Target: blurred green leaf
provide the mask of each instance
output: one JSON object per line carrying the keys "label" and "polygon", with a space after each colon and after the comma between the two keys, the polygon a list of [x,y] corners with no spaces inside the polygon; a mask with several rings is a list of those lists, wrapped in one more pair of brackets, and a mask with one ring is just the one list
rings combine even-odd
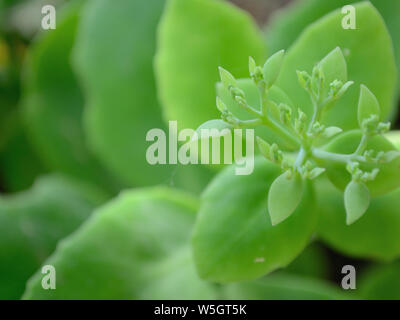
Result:
{"label": "blurred green leaf", "polygon": [[158,49],[155,61],[155,66],[159,96],[166,120],[178,120],[179,128],[196,128],[203,122],[218,117],[218,112],[215,106],[215,83],[219,81],[218,66],[231,71],[236,78],[248,76],[248,57],[252,55],[257,62],[261,62],[265,57],[265,46],[255,24],[247,14],[224,1],[202,0],[170,0],[166,8],[158,30]]}
{"label": "blurred green leaf", "polygon": [[27,65],[25,71],[23,99],[22,103],[24,120],[29,131],[29,137],[32,141],[38,154],[46,166],[50,169],[62,172],[66,174],[106,186],[111,188],[114,184],[86,146],[82,125],[82,115],[84,102],[81,90],[78,85],[70,63],[70,55],[74,41],[82,3],[73,1],[58,15],[57,28],[53,30],[44,31],[31,49]]}
{"label": "blurred green leaf", "polygon": [[315,279],[293,275],[283,274],[274,274],[264,278],[250,282],[225,285],[223,292],[227,299],[238,300],[256,300],[260,299],[267,300],[322,300],[347,299],[351,298],[338,288],[335,288],[331,283]]}
{"label": "blurred green leaf", "polygon": [[365,184],[360,182],[351,181],[348,185],[345,190],[344,197],[344,201],[346,212],[346,221],[347,225],[352,224],[363,216],[367,210],[369,206],[370,202],[370,196],[369,191]]}
{"label": "blurred green leaf", "polygon": [[41,274],[37,273],[28,283],[24,299],[141,299],[145,298],[180,299],[216,299],[216,294],[213,286],[200,280],[194,270],[190,252],[186,249],[198,206],[198,201],[187,194],[164,188],[155,188],[133,191],[127,191],[95,212],[91,220],[72,236],[62,242],[55,253],[45,264],[55,265],[57,275],[57,290],[43,290],[41,284]]}
{"label": "blurred green leaf", "polygon": [[154,77],[153,64],[156,42],[156,28],[165,2],[159,0],[141,1],[121,0],[118,4],[105,0],[88,1],[83,13],[74,54],[75,70],[80,75],[87,99],[85,114],[85,127],[90,145],[101,160],[121,181],[130,186],[152,185],[162,183],[183,186],[196,191],[200,191],[210,176],[206,169],[196,166],[150,165],[145,158],[146,150],[153,142],[146,141],[146,134],[150,129],[159,128],[168,132],[161,118],[161,111],[157,101]]}
{"label": "blurred green leaf", "polygon": [[272,225],[274,226],[280,223],[288,218],[296,209],[300,203],[303,197],[303,191],[304,189],[303,182],[300,176],[295,175],[294,177],[289,178],[287,171],[275,179],[271,185],[268,195],[268,210],[271,220]]}
{"label": "blurred green leaf", "polygon": [[370,206],[362,218],[351,225],[346,225],[346,215],[343,198],[343,193],[334,188],[327,179],[320,179],[316,187],[317,192],[320,217],[318,227],[318,233],[321,239],[332,248],[346,255],[358,258],[370,259],[388,261],[392,260],[400,256],[400,190],[397,190],[387,195],[372,199]]}
{"label": "blurred green leaf", "polygon": [[353,80],[355,84],[348,91],[326,115],[324,120],[327,125],[334,125],[346,130],[358,128],[357,115],[357,104],[359,95],[358,88],[361,83],[365,84],[376,96],[380,104],[382,113],[382,119],[386,119],[394,110],[394,93],[396,77],[396,73],[391,39],[383,20],[378,11],[368,2],[363,2],[355,5],[357,20],[357,29],[343,29],[341,22],[343,15],[340,10],[335,11],[317,21],[304,30],[297,40],[289,50],[284,61],[279,78],[276,84],[284,90],[294,102],[298,105],[310,116],[313,108],[309,97],[297,82],[295,75],[296,70],[304,70],[310,72],[315,64],[335,47],[339,47],[343,50],[347,65],[348,79]]}
{"label": "blurred green leaf", "polygon": [[193,245],[195,262],[199,273],[202,278],[213,281],[224,282],[251,280],[287,265],[305,248],[315,227],[317,213],[313,208],[313,196],[309,185],[305,186],[304,195],[298,208],[288,219],[276,226],[272,226],[268,215],[267,204],[268,190],[274,180],[280,173],[280,168],[261,158],[256,158],[254,172],[250,175],[245,176],[235,175],[235,167],[231,166],[227,168],[218,175],[208,187],[202,196],[201,205],[193,236]]}
{"label": "blurred green leaf", "polygon": [[[322,2],[319,0],[297,0],[286,8],[275,13],[271,21],[267,26],[267,43],[272,53],[282,49],[288,49],[294,42],[306,27],[328,13],[335,9],[341,8],[346,5],[360,2],[357,0],[331,0]],[[378,9],[384,20],[393,41],[393,45],[396,58],[397,69],[400,71],[400,20],[397,18],[400,11],[400,2],[391,0],[370,0],[373,5]]]}
{"label": "blurred green leaf", "polygon": [[51,176],[38,180],[30,190],[18,194],[0,197],[0,299],[18,299],[23,293],[26,281],[40,266],[47,257],[55,250],[57,242],[75,230],[90,214],[95,207],[105,201],[106,197],[101,193],[76,181],[58,176]]}
{"label": "blurred green leaf", "polygon": [[369,118],[373,115],[377,115],[379,120],[380,118],[380,108],[379,103],[374,95],[366,86],[362,85],[360,87],[360,93],[358,105],[358,122],[361,129],[363,125],[363,121],[367,120]]}

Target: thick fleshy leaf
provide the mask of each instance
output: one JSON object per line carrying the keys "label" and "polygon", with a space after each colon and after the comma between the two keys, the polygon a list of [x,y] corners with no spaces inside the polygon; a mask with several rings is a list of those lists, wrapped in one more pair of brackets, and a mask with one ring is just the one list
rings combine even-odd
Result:
{"label": "thick fleshy leaf", "polygon": [[375,265],[371,267],[364,273],[362,275],[359,282],[360,283],[359,288],[360,295],[362,299],[373,300],[400,300],[400,262],[395,262],[390,264],[384,265]]}
{"label": "thick fleshy leaf", "polygon": [[226,285],[223,289],[223,293],[227,299],[238,300],[256,300],[260,299],[267,300],[323,300],[348,299],[352,296],[346,294],[339,289],[324,281],[307,277],[302,277],[294,275],[282,274],[276,274],[257,280],[249,282]]}
{"label": "thick fleshy leaf", "polygon": [[[267,26],[267,38],[268,48],[273,52],[283,49],[288,49],[300,34],[307,26],[333,10],[341,8],[347,5],[360,2],[356,0],[333,0],[325,1],[322,5],[320,0],[297,0],[282,10],[277,11]],[[391,0],[369,0],[378,10],[383,17],[390,34],[393,41],[393,45],[396,58],[397,69],[400,71],[400,22],[398,18],[398,12],[400,12],[400,2]]]}
{"label": "thick fleshy leaf", "polygon": [[164,299],[216,299],[215,292],[212,286],[200,280],[195,272],[187,247],[198,204],[197,200],[187,194],[164,188],[156,188],[123,192],[118,198],[98,209],[89,221],[72,236],[62,241],[55,253],[44,263],[54,265],[57,273],[57,290],[43,290],[41,284],[42,274],[38,272],[28,283],[24,298],[29,299],[151,299],[157,298]]}
{"label": "thick fleshy leaf", "polygon": [[[375,168],[379,168],[379,172],[373,181],[369,181],[366,183],[372,197],[385,194],[394,190],[400,186],[400,156],[388,163],[370,164],[360,163],[360,169],[370,172]],[[343,154],[351,154],[356,150],[363,134],[358,130],[354,130],[342,134],[333,139],[329,144],[324,147],[324,150],[331,152]],[[329,178],[335,186],[342,190],[344,190],[351,179],[351,176],[346,169],[346,164],[330,160],[321,160],[320,166],[326,168],[326,172]],[[382,151],[389,152],[396,150],[392,143],[382,136],[374,136],[368,143],[367,150],[374,150],[378,152]]]}
{"label": "thick fleshy leaf", "polygon": [[85,90],[87,101],[85,116],[86,131],[90,145],[104,163],[126,184],[149,184],[168,178],[169,170],[164,166],[152,166],[146,162],[144,155],[149,144],[146,140],[146,132],[152,128],[164,128],[155,95],[152,65],[152,60],[155,50],[155,30],[165,1],[150,1],[146,2],[123,0],[116,6],[109,1],[89,1],[82,15],[81,22],[74,50],[75,69],[79,76]]}
{"label": "thick fleshy leaf", "polygon": [[249,15],[225,1],[203,0],[170,0],[166,9],[159,27],[158,38],[158,51],[155,61],[158,92],[164,111],[165,119],[170,120],[178,120],[179,128],[196,128],[203,122],[218,117],[218,111],[215,107],[215,83],[220,80],[218,68],[220,66],[231,72],[237,78],[249,76],[248,69],[248,57],[252,55],[258,63],[262,63],[265,56],[265,47],[264,42],[255,24]]}
{"label": "thick fleshy leaf", "polygon": [[305,29],[293,46],[289,49],[283,64],[280,75],[276,84],[284,90],[294,102],[298,105],[310,116],[312,111],[312,105],[309,97],[296,81],[296,70],[304,70],[310,72],[315,64],[335,48],[339,47],[343,50],[347,63],[348,79],[354,81],[354,85],[349,88],[347,93],[336,103],[335,107],[326,113],[324,120],[327,125],[335,125],[346,130],[358,127],[357,116],[357,104],[359,95],[358,88],[361,83],[365,84],[376,96],[381,107],[382,119],[386,119],[393,111],[394,93],[396,77],[396,71],[391,40],[383,20],[378,11],[368,2],[363,2],[355,5],[357,21],[357,29],[343,29],[341,22],[343,15],[339,9],[317,21]]}
{"label": "thick fleshy leaf", "polygon": [[270,57],[268,58],[263,67],[263,71],[264,79],[268,88],[272,86],[275,82],[279,75],[279,73],[281,68],[285,53],[284,50],[282,50],[275,53]]}
{"label": "thick fleshy leaf", "polygon": [[370,196],[369,191],[365,184],[360,182],[351,181],[346,188],[344,194],[344,201],[346,212],[346,223],[349,225],[353,223],[359,219],[367,210],[369,206],[370,202]]}
{"label": "thick fleshy leaf", "polygon": [[320,62],[320,66],[323,73],[325,84],[325,91],[322,93],[326,96],[329,90],[329,85],[333,80],[338,80],[344,83],[348,80],[347,70],[347,66],[345,58],[342,51],[339,47],[336,47],[323,58]]}
{"label": "thick fleshy leaf", "polygon": [[51,32],[42,33],[31,50],[26,69],[26,76],[24,80],[23,116],[29,133],[28,137],[32,140],[37,153],[45,165],[50,169],[60,171],[67,174],[107,186],[114,184],[86,146],[82,124],[83,102],[83,97],[70,63],[70,56],[76,33],[82,3],[75,1],[70,4],[61,11],[58,17],[57,28]]}
{"label": "thick fleshy leaf", "polygon": [[399,239],[400,231],[400,191],[399,189],[387,195],[373,198],[368,209],[361,219],[350,225],[346,225],[346,215],[343,198],[343,192],[339,191],[326,179],[321,179],[316,186],[320,216],[319,220],[318,231],[319,236],[324,242],[337,251],[352,257],[379,260],[392,260],[400,257],[400,243]]}
{"label": "thick fleshy leaf", "polygon": [[260,157],[255,159],[255,168],[253,174],[245,176],[235,175],[235,167],[233,166],[227,168],[216,177],[203,194],[199,215],[194,229],[193,244],[195,262],[200,276],[205,279],[218,282],[227,282],[254,279],[281,267],[288,265],[305,247],[314,229],[317,213],[313,209],[313,197],[309,185],[305,186],[303,199],[295,212],[283,222],[276,226],[272,226],[268,216],[267,203],[267,192],[272,183],[280,175],[280,169]]}
{"label": "thick fleshy leaf", "polygon": [[0,197],[0,299],[19,299],[23,293],[26,282],[33,273],[38,270],[42,263],[55,249],[58,241],[70,234],[87,218],[95,207],[105,201],[106,197],[99,192],[70,179],[57,176],[50,176],[38,180],[30,190],[18,194]]}
{"label": "thick fleshy leaf", "polygon": [[[198,166],[185,166],[149,164],[144,155],[153,142],[146,141],[146,134],[152,129],[159,128],[166,132],[166,137],[172,137],[161,118],[161,111],[157,102],[153,66],[153,59],[156,43],[156,28],[165,2],[160,0],[142,1],[121,0],[117,5],[107,0],[89,1],[83,13],[74,52],[75,69],[80,76],[85,89],[87,104],[85,112],[85,127],[90,145],[101,160],[121,181],[128,185],[150,185],[164,183],[187,187],[199,191],[208,180],[209,174]],[[201,187],[194,186],[193,181]]]}
{"label": "thick fleshy leaf", "polygon": [[360,93],[358,105],[358,122],[360,127],[362,127],[363,122],[373,115],[379,116],[377,117],[380,118],[380,108],[379,103],[374,95],[366,86],[362,85],[360,87]]}
{"label": "thick fleshy leaf", "polygon": [[296,175],[288,179],[288,174],[285,172],[276,179],[272,184],[269,190],[268,197],[268,210],[271,220],[272,225],[274,226],[280,223],[286,219],[295,211],[302,199],[303,195],[303,182],[301,178]]}

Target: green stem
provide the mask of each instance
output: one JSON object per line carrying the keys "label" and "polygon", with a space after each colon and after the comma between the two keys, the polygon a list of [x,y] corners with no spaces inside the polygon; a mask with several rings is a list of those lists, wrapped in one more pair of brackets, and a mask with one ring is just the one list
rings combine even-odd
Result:
{"label": "green stem", "polygon": [[237,127],[240,128],[251,128],[262,124],[264,122],[259,118],[255,119],[247,120],[241,120],[237,123]]}
{"label": "green stem", "polygon": [[306,152],[304,148],[302,147],[299,152],[295,162],[294,165],[295,168],[298,168],[302,166],[306,158],[307,153]]}
{"label": "green stem", "polygon": [[364,152],[367,147],[369,136],[367,134],[363,134],[359,145],[354,153],[354,155],[360,155]]}
{"label": "green stem", "polygon": [[288,131],[284,128],[278,125],[273,119],[269,119],[268,117],[263,117],[263,123],[273,131],[286,140],[291,146],[295,147],[299,147],[301,144],[300,140],[294,136]]}
{"label": "green stem", "polygon": [[339,154],[325,151],[318,149],[313,149],[312,152],[313,157],[314,157],[321,160],[330,160],[338,162],[347,163],[350,161],[355,161],[364,162],[366,161],[365,157],[362,156],[354,153],[345,155],[346,154]]}
{"label": "green stem", "polygon": [[260,94],[261,112],[258,116],[262,118],[264,124],[277,134],[282,137],[293,147],[299,147],[301,144],[300,140],[283,127],[281,126],[272,119],[269,118],[267,113],[268,103],[268,92],[264,84],[262,82],[258,87]]}

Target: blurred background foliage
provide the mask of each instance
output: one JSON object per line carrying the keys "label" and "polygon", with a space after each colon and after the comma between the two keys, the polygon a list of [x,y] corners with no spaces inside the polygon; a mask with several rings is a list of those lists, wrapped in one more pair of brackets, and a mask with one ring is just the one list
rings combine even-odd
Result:
{"label": "blurred background foliage", "polygon": [[[350,257],[355,253],[344,250],[342,243],[331,240],[329,232],[322,232],[322,238],[329,247],[317,239],[288,267],[256,282],[235,284],[222,287],[202,282],[195,273],[188,249],[179,242],[187,240],[193,217],[181,219],[178,214],[196,210],[197,204],[191,203],[173,213],[171,207],[182,206],[194,195],[200,194],[215,173],[212,169],[202,166],[150,166],[145,160],[146,147],[145,134],[151,128],[166,128],[157,95],[152,61],[156,50],[156,29],[164,7],[163,0],[137,1],[124,0],[117,4],[113,1],[21,0],[0,0],[0,191],[0,299],[18,299],[23,295],[27,281],[55,249],[59,241],[76,230],[95,208],[111,199],[125,189],[161,185],[184,189],[186,193],[152,189],[148,192],[133,191],[135,201],[128,200],[126,192],[94,212],[91,225],[62,241],[61,247],[51,259],[73,279],[67,287],[53,295],[38,289],[40,272],[30,280],[25,298],[178,298],[295,299],[352,298],[340,289],[341,267],[346,264],[355,265],[360,272],[360,289],[353,296],[371,299],[400,299],[400,266],[396,263],[376,264],[370,261]],[[250,13],[264,31],[268,53],[287,48],[307,25],[334,9],[356,1],[344,0],[231,0],[235,5]],[[400,70],[400,0],[372,0],[383,17],[392,36],[397,64]],[[82,281],[70,259],[80,259],[90,273],[98,262],[109,266],[108,273],[95,273],[97,283],[103,282],[109,295],[102,296],[95,285],[89,283],[81,296],[74,295]],[[57,9],[57,30],[41,31],[41,7],[52,3]],[[170,242],[154,241],[150,249],[139,238],[150,234],[155,240],[158,233],[166,236]],[[150,271],[135,282],[135,271],[130,268],[130,258],[138,270],[149,267]],[[137,219],[148,227],[126,229],[132,218]],[[162,260],[145,255],[155,248],[159,250]],[[158,229],[162,224],[181,227],[180,231]],[[264,59],[264,49],[255,45],[254,49],[260,60]],[[118,238],[111,236],[110,225],[120,230]],[[171,248],[179,248],[178,254],[170,255]],[[394,220],[400,214],[397,210],[393,215]],[[102,237],[92,238],[95,231]],[[155,214],[166,211],[166,217]],[[128,216],[133,210],[137,216]],[[330,227],[320,226],[323,231]],[[193,289],[188,291],[187,282]],[[111,262],[119,259],[121,264]]]}

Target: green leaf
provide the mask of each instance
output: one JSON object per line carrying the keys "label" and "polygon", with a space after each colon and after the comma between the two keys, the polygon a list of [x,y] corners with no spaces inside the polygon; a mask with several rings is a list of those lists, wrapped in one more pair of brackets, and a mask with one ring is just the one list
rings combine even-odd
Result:
{"label": "green leaf", "polygon": [[326,128],[322,134],[324,138],[330,138],[342,132],[343,130],[341,128],[333,126]]}
{"label": "green leaf", "polygon": [[400,257],[400,242],[398,241],[400,232],[400,217],[399,213],[400,201],[400,188],[384,196],[373,198],[368,209],[361,219],[355,223],[350,225],[346,225],[346,213],[343,198],[343,192],[339,191],[326,179],[318,179],[316,187],[318,198],[318,203],[320,215],[318,227],[318,235],[322,241],[335,250],[347,256],[363,259],[370,259],[384,261],[390,261]]}
{"label": "green leaf", "polygon": [[171,184],[197,191],[202,189],[211,175],[204,166],[197,166],[155,165],[148,164],[145,154],[152,142],[146,140],[146,132],[157,127],[168,132],[161,115],[161,110],[158,103],[154,77],[153,62],[156,46],[156,30],[165,2],[161,0],[140,1],[120,0],[117,7],[109,0],[89,1],[83,13],[74,52],[74,64],[84,87],[87,100],[85,112],[85,126],[88,142],[99,158],[122,183],[131,186],[145,186],[163,183]]}
{"label": "green leaf", "polygon": [[44,261],[56,248],[58,241],[69,235],[83,223],[95,207],[106,200],[106,196],[97,190],[70,179],[59,176],[50,176],[38,179],[30,190],[17,194],[0,197],[0,299],[19,299],[23,293],[26,282],[39,268]]}
{"label": "green leaf", "polygon": [[[286,7],[282,10],[277,11],[268,24],[267,33],[267,41],[269,49],[273,52],[283,49],[287,50],[306,27],[334,9],[339,9],[346,5],[359,2],[358,0],[334,0],[326,1],[322,6],[320,0],[298,0],[291,5]],[[400,31],[400,22],[398,18],[398,12],[400,12],[400,2],[389,0],[371,0],[370,2],[378,9],[384,20],[393,41],[393,45],[397,64],[397,68],[400,72]]]}
{"label": "green leaf", "polygon": [[255,61],[253,57],[250,56],[249,59],[249,73],[250,75],[254,75],[256,70],[256,68],[257,66]]}
{"label": "green leaf", "polygon": [[396,77],[396,73],[391,40],[383,20],[378,11],[368,2],[362,2],[355,5],[357,21],[357,30],[343,29],[341,23],[343,15],[339,9],[335,11],[317,21],[304,30],[292,47],[288,51],[276,84],[285,91],[292,100],[310,117],[313,109],[309,97],[299,84],[295,76],[297,70],[304,70],[310,72],[315,64],[334,48],[338,47],[343,51],[347,64],[348,78],[354,81],[355,86],[350,87],[345,95],[337,102],[335,107],[325,113],[324,124],[338,126],[345,130],[353,129],[358,127],[357,115],[358,87],[362,82],[375,94],[381,107],[382,119],[386,119],[393,111],[393,102]]}
{"label": "green leaf", "polygon": [[265,59],[265,44],[256,25],[248,14],[225,1],[203,0],[170,0],[166,8],[158,30],[158,50],[155,60],[155,68],[159,97],[163,107],[164,115],[166,120],[178,120],[179,127],[196,129],[203,122],[218,117],[218,112],[215,107],[215,83],[219,81],[218,66],[222,66],[226,69],[232,71],[236,78],[248,77],[248,57],[252,56],[259,63]]}
{"label": "green leaf", "polygon": [[230,72],[221,67],[219,67],[219,72],[221,81],[223,84],[225,88],[229,89],[230,86],[235,87],[237,87],[237,83],[236,80]]}
{"label": "green leaf", "polygon": [[379,103],[374,95],[366,86],[362,85],[360,87],[360,93],[358,105],[358,122],[360,127],[362,127],[363,123],[363,121],[367,119],[372,115],[377,115],[380,119],[380,108]]}
{"label": "green leaf", "polygon": [[257,144],[260,151],[263,156],[267,159],[271,158],[270,157],[270,155],[271,145],[267,142],[261,138],[260,137],[256,137]]}
{"label": "green leaf", "polygon": [[253,174],[245,176],[235,175],[235,166],[229,166],[216,177],[203,194],[198,218],[195,225],[193,236],[194,259],[200,276],[205,279],[218,282],[228,282],[255,279],[276,269],[287,265],[305,248],[314,229],[318,212],[313,210],[313,196],[309,184],[305,186],[301,203],[293,214],[283,222],[273,227],[268,216],[267,192],[272,183],[280,173],[280,168],[259,157],[255,159],[255,166]]}
{"label": "green leaf", "polygon": [[224,298],[231,300],[256,300],[260,299],[267,300],[320,300],[349,299],[350,297],[337,288],[333,286],[329,283],[321,280],[308,277],[301,277],[299,276],[280,273],[281,274],[274,274],[261,279],[249,282],[230,284],[223,287]]}
{"label": "green leaf", "polygon": [[76,36],[76,31],[82,4],[74,0],[60,11],[57,22],[57,28],[51,32],[45,32],[41,34],[30,50],[27,63],[24,70],[23,87],[22,114],[28,130],[28,137],[31,141],[38,155],[46,167],[66,174],[116,189],[118,185],[106,172],[87,148],[82,123],[82,116],[84,104],[83,94],[79,86],[70,62],[70,56]]}
{"label": "green leaf", "polygon": [[145,139],[146,132],[152,128],[164,128],[156,98],[155,86],[153,77],[152,58],[155,52],[155,36],[157,23],[164,5],[164,1],[150,1],[145,4],[137,1],[121,0],[117,7],[108,1],[101,0],[88,2],[82,15],[73,57],[75,69],[79,76],[84,88],[87,99],[87,104],[85,112],[85,127],[90,145],[97,155],[110,170],[125,184],[149,184],[165,180],[169,173],[167,166],[152,166],[147,163],[144,155],[149,144]]}
{"label": "green leaf", "polygon": [[286,51],[282,50],[281,51],[274,53],[272,56],[268,58],[263,67],[263,73],[264,79],[266,82],[267,88],[270,88],[275,82],[279,75],[280,70],[282,65],[285,53],[285,52]]}
{"label": "green leaf", "polygon": [[[54,254],[44,263],[53,265],[57,271],[57,290],[43,290],[41,285],[42,275],[39,271],[29,282],[23,298],[28,299],[159,299],[216,299],[216,293],[211,285],[200,280],[196,273],[187,247],[198,204],[197,200],[185,193],[164,188],[153,188],[140,190],[126,191],[117,198],[98,209],[89,221],[72,236],[63,241]],[[81,281],[89,276],[91,281]]]}
{"label": "green leaf", "polygon": [[217,109],[222,113],[226,112],[228,109],[224,102],[218,97],[217,96],[216,101]]}
{"label": "green leaf", "polygon": [[370,198],[369,191],[365,184],[359,182],[351,181],[346,188],[344,194],[344,201],[346,213],[346,222],[348,226],[353,223],[363,216],[367,210],[369,206],[370,202]]}
{"label": "green leaf", "polygon": [[272,226],[274,226],[280,223],[289,217],[296,209],[300,203],[302,199],[303,195],[303,181],[299,176],[295,175],[289,178],[288,176],[288,172],[285,172],[276,179],[272,184],[269,191],[268,196],[268,210],[270,215]]}
{"label": "green leaf", "polygon": [[344,83],[347,81],[347,66],[345,58],[342,51],[339,47],[336,47],[321,60],[319,64],[321,68],[324,78],[325,83],[324,86],[323,96],[326,97],[329,91],[329,84],[335,80],[338,80]]}
{"label": "green leaf", "polygon": [[[364,171],[370,172],[375,168],[379,168],[379,173],[374,180],[366,183],[366,185],[370,191],[372,197],[386,194],[400,187],[400,159],[396,157],[393,161],[386,163],[370,164],[360,163],[360,169]],[[359,130],[353,130],[337,136],[328,144],[323,148],[326,151],[342,154],[352,154],[357,148],[361,140],[362,134]],[[318,166],[326,168],[326,172],[329,178],[335,186],[341,190],[344,190],[352,178],[346,169],[346,164],[330,160],[322,160],[318,162]],[[385,152],[395,151],[396,150],[392,143],[382,136],[375,136],[369,140],[366,150],[373,150],[377,153],[382,151]]]}

